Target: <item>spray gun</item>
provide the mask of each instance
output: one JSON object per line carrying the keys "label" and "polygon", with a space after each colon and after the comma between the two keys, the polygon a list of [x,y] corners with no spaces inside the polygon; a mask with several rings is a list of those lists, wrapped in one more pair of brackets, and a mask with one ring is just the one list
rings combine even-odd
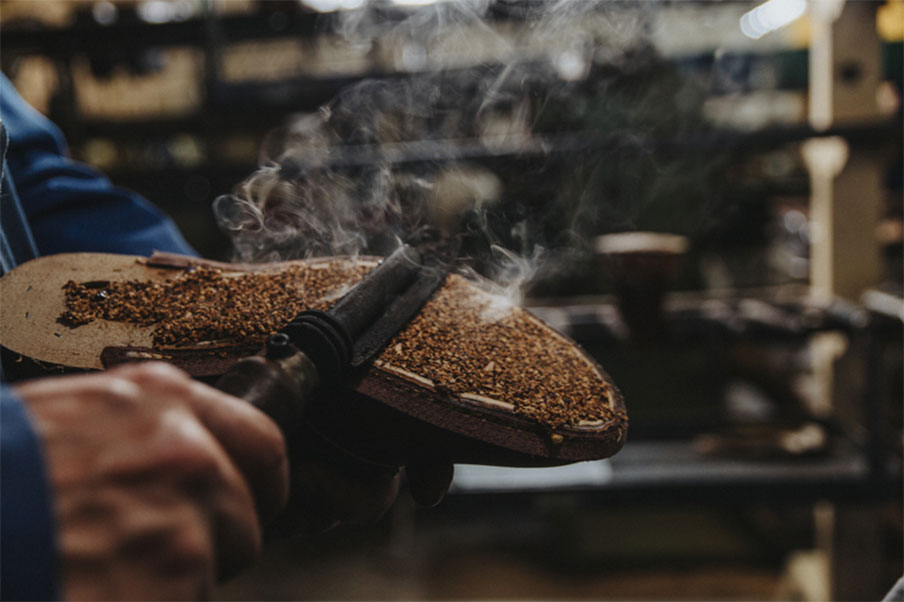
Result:
{"label": "spray gun", "polygon": [[270,336],[262,353],[242,359],[231,367],[218,381],[217,388],[250,402],[272,418],[282,431],[290,448],[299,435],[305,407],[317,390],[336,388],[351,383],[385,346],[414,316],[445,280],[457,252],[458,242],[434,238],[402,246],[379,264],[332,307],[325,311],[308,310],[301,313],[280,331]]}

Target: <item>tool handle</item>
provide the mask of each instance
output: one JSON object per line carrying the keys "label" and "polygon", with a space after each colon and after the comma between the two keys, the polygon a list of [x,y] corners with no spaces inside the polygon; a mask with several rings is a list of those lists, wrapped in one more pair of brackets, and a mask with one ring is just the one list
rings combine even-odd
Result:
{"label": "tool handle", "polygon": [[249,402],[269,416],[278,426],[286,439],[287,445],[292,447],[300,427],[305,406],[319,383],[318,371],[309,357],[289,343],[287,338],[278,339],[276,345],[272,340],[286,335],[273,335],[264,354],[244,358],[233,365],[221,376],[216,385],[218,389]]}

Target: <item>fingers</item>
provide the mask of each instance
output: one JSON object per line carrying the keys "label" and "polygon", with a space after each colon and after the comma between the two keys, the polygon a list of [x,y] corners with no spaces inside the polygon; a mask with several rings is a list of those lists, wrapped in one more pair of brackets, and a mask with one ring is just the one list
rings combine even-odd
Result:
{"label": "fingers", "polygon": [[270,520],[284,508],[289,495],[289,470],[284,438],[272,420],[249,404],[190,378],[182,372],[168,364],[148,362],[125,367],[109,373],[117,373],[145,389],[183,400],[223,447],[239,469],[254,493],[258,511],[263,522]]}
{"label": "fingers", "polygon": [[65,554],[60,567],[67,600],[157,599],[168,600],[210,598],[215,583],[213,538],[205,515],[197,506],[186,504],[182,498],[171,491],[147,483],[130,490],[104,488],[99,491],[83,492],[74,499],[57,500],[67,502],[57,506],[57,520],[70,527],[60,530],[58,545]]}
{"label": "fingers", "polygon": [[[181,499],[170,492],[158,491],[129,491],[129,507],[141,510],[126,514],[121,518],[132,535],[116,548],[116,556],[126,567],[110,577],[120,582],[113,585],[112,592],[136,591],[134,584],[152,580],[160,588],[155,596],[159,599],[208,599],[212,593],[216,577],[214,538],[208,518],[198,506],[183,503]],[[115,596],[103,596],[109,600]]]}
{"label": "fingers", "polygon": [[[148,472],[163,473],[173,484],[174,489],[182,492],[189,499],[197,500],[207,512],[208,526],[214,535],[214,546],[217,552],[217,570],[221,577],[230,575],[251,562],[261,549],[261,532],[253,497],[245,480],[217,440],[194,418],[189,409],[182,407],[175,407],[167,410],[163,418],[163,426],[146,451],[148,459],[146,468]],[[135,459],[131,466],[123,466],[129,475],[141,474],[141,459]]]}
{"label": "fingers", "polygon": [[454,467],[452,463],[437,461],[419,462],[415,461],[406,466],[406,472],[410,492],[415,501],[419,504],[426,507],[433,507],[440,503],[444,497],[451,483],[454,473]]}

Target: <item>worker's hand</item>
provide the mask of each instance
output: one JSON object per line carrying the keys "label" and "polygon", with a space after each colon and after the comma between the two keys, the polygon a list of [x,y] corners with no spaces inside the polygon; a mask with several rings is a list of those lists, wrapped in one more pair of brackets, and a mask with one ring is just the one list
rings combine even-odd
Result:
{"label": "worker's hand", "polygon": [[41,379],[16,386],[27,403],[43,443],[55,504],[61,562],[63,593],[66,599],[195,599],[208,596],[217,576],[227,575],[246,565],[261,549],[260,521],[268,521],[284,507],[288,494],[288,468],[283,437],[271,420],[248,404],[195,381],[169,364],[143,363],[95,374]]}

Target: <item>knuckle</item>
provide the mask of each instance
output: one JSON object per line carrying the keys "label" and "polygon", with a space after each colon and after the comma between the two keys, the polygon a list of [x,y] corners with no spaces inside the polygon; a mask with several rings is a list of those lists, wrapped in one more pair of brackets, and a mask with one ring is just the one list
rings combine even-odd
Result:
{"label": "knuckle", "polygon": [[131,500],[139,504],[140,512],[133,510],[124,515],[116,524],[116,557],[126,563],[137,562],[150,568],[161,570],[168,576],[194,576],[207,574],[213,562],[213,536],[202,506],[181,496],[158,495]]}
{"label": "knuckle", "polygon": [[133,405],[139,402],[141,397],[140,389],[131,380],[117,376],[111,376],[104,380],[100,395],[104,400],[114,406],[121,406],[125,407]]}
{"label": "knuckle", "polygon": [[185,519],[181,521],[174,533],[168,551],[171,558],[175,563],[183,567],[204,570],[211,566],[212,562],[213,551],[210,536],[206,528],[198,524],[198,521]]}
{"label": "knuckle", "polygon": [[195,398],[198,394],[198,387],[203,385],[193,380],[182,370],[164,362],[146,362],[139,366],[133,374],[133,379],[150,392],[163,395],[174,401],[184,402]]}
{"label": "knuckle", "polygon": [[211,488],[223,482],[223,476],[218,459],[210,450],[203,449],[199,446],[186,445],[178,462],[179,469],[178,474],[186,484],[195,484],[207,488]]}
{"label": "knuckle", "polygon": [[154,361],[149,361],[136,364],[130,368],[133,378],[140,380],[150,380],[171,383],[186,382],[190,380],[187,374],[180,369],[166,362]]}
{"label": "knuckle", "polygon": [[172,432],[166,444],[167,448],[164,452],[168,459],[174,474],[183,482],[203,484],[210,486],[214,485],[224,480],[221,457],[222,453],[212,441],[202,426],[190,416],[183,416],[179,421],[169,427]]}
{"label": "knuckle", "polygon": [[166,393],[174,399],[180,402],[187,402],[197,397],[198,393],[197,388],[202,385],[187,378],[181,378],[159,383],[164,386]]}
{"label": "knuckle", "polygon": [[268,426],[263,430],[259,451],[267,467],[277,467],[287,462],[288,451],[285,438],[280,430],[272,421],[268,421]]}

